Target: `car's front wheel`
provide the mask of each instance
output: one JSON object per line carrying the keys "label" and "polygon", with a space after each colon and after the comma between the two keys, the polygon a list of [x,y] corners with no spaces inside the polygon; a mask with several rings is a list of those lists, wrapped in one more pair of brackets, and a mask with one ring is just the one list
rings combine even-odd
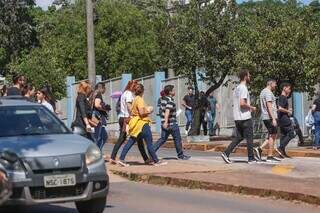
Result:
{"label": "car's front wheel", "polygon": [[76,206],[79,213],[103,213],[104,210],[106,205],[106,197],[102,197],[104,198],[98,198],[87,201],[75,202]]}

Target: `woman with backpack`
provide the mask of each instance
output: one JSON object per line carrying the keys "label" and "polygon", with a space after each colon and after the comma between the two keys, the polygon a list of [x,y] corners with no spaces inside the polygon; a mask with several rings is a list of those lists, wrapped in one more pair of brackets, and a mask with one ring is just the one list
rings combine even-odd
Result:
{"label": "woman with backpack", "polygon": [[106,91],[105,84],[103,83],[98,83],[95,88],[95,90],[93,94],[90,99],[90,102],[92,107],[93,113],[92,117],[98,120],[98,125],[95,127],[94,134],[95,141],[98,147],[102,150],[108,138],[108,134],[106,129],[108,117],[108,113],[111,109],[109,105],[105,104],[103,97]]}

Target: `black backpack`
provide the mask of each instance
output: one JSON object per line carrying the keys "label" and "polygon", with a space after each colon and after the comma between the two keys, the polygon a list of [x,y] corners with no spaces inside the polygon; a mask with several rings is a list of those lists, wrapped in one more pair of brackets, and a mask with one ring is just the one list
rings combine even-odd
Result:
{"label": "black backpack", "polygon": [[116,112],[118,116],[121,112],[121,96],[120,96],[116,104]]}

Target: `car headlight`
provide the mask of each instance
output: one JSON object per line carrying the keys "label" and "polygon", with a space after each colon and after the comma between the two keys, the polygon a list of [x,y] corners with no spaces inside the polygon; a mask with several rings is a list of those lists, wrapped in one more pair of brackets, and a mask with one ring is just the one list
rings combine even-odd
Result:
{"label": "car headlight", "polygon": [[18,161],[12,164],[7,161],[2,159],[0,162],[3,167],[4,167],[6,171],[12,171],[19,172],[24,171],[23,167],[22,167],[20,162]]}
{"label": "car headlight", "polygon": [[86,165],[90,165],[98,161],[102,158],[102,154],[100,150],[96,145],[92,144],[91,144],[88,149],[85,156],[86,158]]}

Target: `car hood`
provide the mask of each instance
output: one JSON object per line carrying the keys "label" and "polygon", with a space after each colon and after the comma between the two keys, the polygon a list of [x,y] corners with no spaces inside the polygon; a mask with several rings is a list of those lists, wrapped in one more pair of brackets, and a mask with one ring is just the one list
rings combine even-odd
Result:
{"label": "car hood", "polygon": [[0,137],[0,150],[7,149],[11,150],[15,152],[21,157],[36,157],[57,156],[77,154],[86,152],[89,146],[92,142],[85,138],[81,136],[73,134],[56,134],[54,135],[45,135],[27,136],[5,137]]}

